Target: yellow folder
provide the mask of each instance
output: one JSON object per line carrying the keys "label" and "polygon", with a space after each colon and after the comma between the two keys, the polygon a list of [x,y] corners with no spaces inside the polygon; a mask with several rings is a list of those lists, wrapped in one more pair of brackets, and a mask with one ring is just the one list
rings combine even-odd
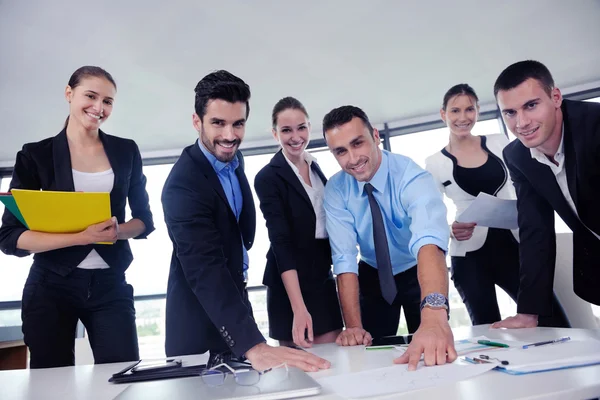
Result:
{"label": "yellow folder", "polygon": [[84,230],[89,226],[111,219],[110,194],[106,192],[65,192],[30,190],[12,189],[11,192],[30,230],[51,233],[76,233]]}

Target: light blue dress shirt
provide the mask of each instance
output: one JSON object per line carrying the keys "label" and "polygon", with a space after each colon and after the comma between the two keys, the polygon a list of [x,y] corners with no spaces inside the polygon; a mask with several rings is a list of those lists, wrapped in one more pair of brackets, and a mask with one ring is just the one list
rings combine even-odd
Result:
{"label": "light blue dress shirt", "polygon": [[[211,153],[207,150],[200,140],[198,140],[199,147],[210,163],[215,171],[224,191],[231,208],[239,223],[239,220],[243,205],[243,198],[241,189],[238,178],[235,172],[239,165],[239,161],[236,154],[234,159],[228,163],[221,162]],[[247,251],[242,240],[243,256],[243,264],[244,278],[247,279],[247,271],[249,263],[249,259]]]}
{"label": "light blue dress shirt", "polygon": [[[374,188],[373,194],[381,209],[386,232],[394,276],[416,265],[418,253],[422,246],[432,244],[446,252],[449,240],[449,228],[446,215],[447,211],[441,195],[431,175],[407,157],[382,150],[382,163],[370,182]],[[372,217],[367,195],[364,190],[365,182],[359,182],[345,171],[340,171],[331,178],[326,185],[324,201],[327,219],[327,229],[332,250],[332,256],[335,274],[350,272],[358,274],[357,255],[359,246],[361,259],[373,267],[377,267],[373,236]]]}

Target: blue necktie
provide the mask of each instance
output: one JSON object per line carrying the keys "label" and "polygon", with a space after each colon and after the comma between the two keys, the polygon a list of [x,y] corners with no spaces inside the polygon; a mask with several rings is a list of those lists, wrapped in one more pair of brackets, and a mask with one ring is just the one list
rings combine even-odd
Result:
{"label": "blue necktie", "polygon": [[392,304],[397,294],[397,289],[392,269],[387,237],[386,235],[384,223],[380,207],[373,195],[374,188],[370,183],[366,183],[364,187],[367,193],[372,216],[374,243],[380,286],[383,298],[390,304]]}

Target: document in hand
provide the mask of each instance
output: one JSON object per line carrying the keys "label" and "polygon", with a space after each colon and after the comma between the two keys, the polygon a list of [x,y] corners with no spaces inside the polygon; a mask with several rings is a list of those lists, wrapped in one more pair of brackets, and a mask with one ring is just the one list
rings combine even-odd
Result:
{"label": "document in hand", "polygon": [[28,226],[23,217],[18,207],[14,198],[11,193],[0,193],[0,200],[9,211],[26,227]]}
{"label": "document in hand", "polygon": [[490,360],[498,362],[507,361],[509,365],[497,365],[498,370],[511,374],[517,375],[561,369],[579,367],[591,365],[600,364],[600,341],[591,339],[580,341],[572,341],[543,346],[527,348],[527,349],[518,348],[488,352],[481,352],[481,355],[487,356]]}
{"label": "document in hand", "polygon": [[505,229],[518,229],[517,216],[516,200],[501,199],[484,193],[480,193],[477,197],[463,213],[456,218],[457,222],[470,223],[474,222],[481,226]]}
{"label": "document in hand", "polygon": [[[74,233],[84,231],[88,226],[102,222],[111,218],[110,193],[65,192],[13,189],[11,193],[17,208],[28,228],[33,231],[53,233]],[[11,208],[7,207],[18,217]]]}

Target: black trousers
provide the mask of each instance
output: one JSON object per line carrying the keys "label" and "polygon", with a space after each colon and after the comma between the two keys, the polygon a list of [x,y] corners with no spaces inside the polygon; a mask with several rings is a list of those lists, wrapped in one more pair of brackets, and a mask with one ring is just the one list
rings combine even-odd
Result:
{"label": "black trousers", "polygon": [[[464,257],[451,256],[452,279],[468,311],[473,325],[488,324],[501,320],[501,316],[497,302],[495,285],[499,285],[516,303],[520,279],[519,273],[520,265],[518,244],[510,230],[490,228],[484,245],[478,250],[466,253]],[[539,326],[554,327],[570,327],[569,322],[555,296],[553,307],[553,315],[549,317],[539,317]]]}
{"label": "black trousers", "polygon": [[126,282],[124,273],[115,273],[109,269],[97,270],[74,269],[66,278],[49,270],[34,265],[31,269],[23,291],[22,313],[24,340],[30,351],[30,368],[43,368],[71,366],[75,363],[74,347],[77,321],[81,320],[87,331],[96,364],[103,363],[134,361],[139,359],[139,355],[132,286]]}
{"label": "black trousers", "polygon": [[398,292],[396,297],[392,304],[388,304],[382,296],[379,281],[378,270],[363,261],[359,261],[359,281],[361,317],[364,329],[370,333],[375,339],[383,336],[396,335],[398,328],[401,308],[403,308],[409,332],[413,333],[418,329],[421,320],[420,309],[421,295],[416,266],[394,276],[395,281]]}

